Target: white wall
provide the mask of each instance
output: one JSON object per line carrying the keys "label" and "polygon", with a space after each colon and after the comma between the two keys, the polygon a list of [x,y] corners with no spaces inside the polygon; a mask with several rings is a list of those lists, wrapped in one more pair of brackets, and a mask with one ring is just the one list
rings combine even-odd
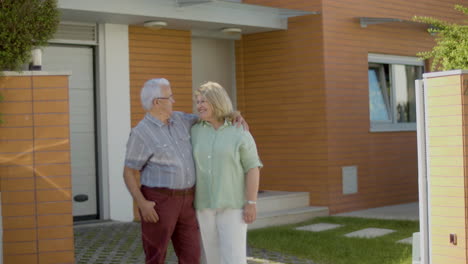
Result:
{"label": "white wall", "polygon": [[[212,81],[220,83],[226,90],[232,101],[234,109],[237,109],[236,77],[235,68],[235,54],[234,41],[232,40],[208,38],[192,37],[192,65],[195,65],[192,70],[192,83],[193,91],[200,87],[199,86],[207,81]],[[196,106],[194,103],[193,108],[193,112],[196,113]]]}
{"label": "white wall", "polygon": [[104,24],[99,26],[99,64],[98,68],[99,82],[98,106],[99,112],[100,144],[101,172],[102,178],[100,183],[101,189],[101,219],[108,219],[122,221],[133,221],[133,203],[130,195],[126,188],[123,178],[123,170],[126,144],[131,128],[130,103],[129,58],[128,33],[128,25]]}

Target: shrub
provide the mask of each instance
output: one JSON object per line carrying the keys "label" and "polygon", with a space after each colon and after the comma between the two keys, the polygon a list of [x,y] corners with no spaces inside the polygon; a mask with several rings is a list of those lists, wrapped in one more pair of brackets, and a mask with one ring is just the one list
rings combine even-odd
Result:
{"label": "shrub", "polygon": [[[437,19],[428,17],[421,17],[415,16],[413,20],[431,25],[431,26],[428,30],[431,34],[436,36],[436,46],[430,51],[417,53],[423,59],[433,59],[431,67],[431,71],[440,70],[444,71],[458,69],[468,69],[468,25],[464,25],[453,23],[451,23]],[[461,5],[456,5],[455,9],[462,12],[468,16],[468,8],[464,7]]]}
{"label": "shrub", "polygon": [[28,63],[30,59],[32,49],[46,45],[48,40],[52,38],[58,26],[59,20],[59,13],[56,0],[0,0],[0,70],[19,70],[23,64]]}

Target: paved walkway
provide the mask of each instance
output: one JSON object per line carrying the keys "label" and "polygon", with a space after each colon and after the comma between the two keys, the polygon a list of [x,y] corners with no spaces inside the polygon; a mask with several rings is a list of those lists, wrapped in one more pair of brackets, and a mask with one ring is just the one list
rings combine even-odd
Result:
{"label": "paved walkway", "polygon": [[363,210],[337,214],[332,216],[345,216],[354,217],[369,218],[380,219],[403,220],[410,220],[419,221],[419,202],[410,203],[397,205],[395,205],[375,208]]}
{"label": "paved walkway", "polygon": [[[105,223],[75,225],[75,256],[77,264],[144,264],[144,254],[141,245],[141,235],[139,223],[103,222]],[[399,205],[382,207],[334,215],[335,216],[344,216],[370,218],[385,219],[410,220],[419,220],[418,202]],[[289,256],[274,252],[252,248],[248,248],[248,264],[317,264],[309,260],[299,259],[293,256]],[[169,248],[166,264],[177,264],[177,259],[172,248]]]}
{"label": "paved walkway", "polygon": [[[74,229],[75,233],[75,258],[77,264],[144,264],[144,254],[141,245],[140,223],[105,222],[104,223],[76,225]],[[315,264],[314,262],[297,258],[292,256],[287,256],[279,253],[256,249],[252,248],[248,248],[248,264]],[[169,248],[166,264],[177,264],[177,259],[172,248]]]}

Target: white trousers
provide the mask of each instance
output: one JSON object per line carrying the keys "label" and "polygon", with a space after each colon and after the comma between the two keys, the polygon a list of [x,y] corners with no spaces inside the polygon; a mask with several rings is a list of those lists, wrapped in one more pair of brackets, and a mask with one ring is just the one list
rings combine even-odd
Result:
{"label": "white trousers", "polygon": [[204,209],[202,210],[197,210],[197,216],[200,228],[202,243],[203,255],[207,264],[247,264],[246,255],[246,241],[247,225],[243,219],[243,209]]}

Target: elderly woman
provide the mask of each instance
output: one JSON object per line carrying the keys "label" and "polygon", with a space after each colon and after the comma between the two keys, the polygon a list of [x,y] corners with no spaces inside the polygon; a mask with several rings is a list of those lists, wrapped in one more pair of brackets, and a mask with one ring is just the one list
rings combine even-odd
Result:
{"label": "elderly woman", "polygon": [[191,131],[194,157],[197,176],[195,206],[200,227],[203,249],[207,264],[246,264],[246,240],[247,224],[252,223],[256,218],[256,203],[259,181],[259,170],[262,166],[258,156],[255,141],[249,132],[231,125],[232,116],[235,115],[230,99],[223,87],[213,82],[209,82],[202,85],[195,93],[197,108],[199,113],[200,121],[192,127]]}

